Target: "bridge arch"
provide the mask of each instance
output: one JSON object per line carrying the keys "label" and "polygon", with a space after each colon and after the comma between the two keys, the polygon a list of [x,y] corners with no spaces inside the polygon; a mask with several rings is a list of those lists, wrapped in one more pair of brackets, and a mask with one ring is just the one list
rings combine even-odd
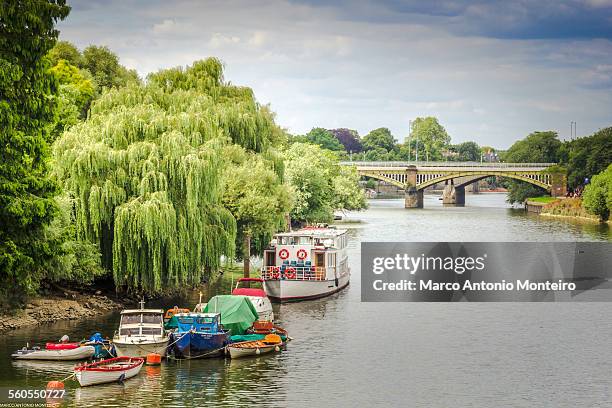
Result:
{"label": "bridge arch", "polygon": [[545,182],[548,175],[533,175],[519,174],[507,172],[500,172],[490,171],[479,173],[471,171],[469,172],[451,173],[432,178],[422,183],[417,184],[417,189],[421,190],[438,183],[461,177],[472,177],[477,176],[469,181],[455,186],[459,187],[467,185],[479,180],[486,178],[486,177],[497,176],[510,178],[529,183],[550,191],[551,186]]}
{"label": "bridge arch", "polygon": [[400,178],[401,174],[385,174],[374,172],[360,171],[360,176],[368,177],[386,182],[399,188],[404,189],[406,186],[405,180],[405,176],[401,177]]}

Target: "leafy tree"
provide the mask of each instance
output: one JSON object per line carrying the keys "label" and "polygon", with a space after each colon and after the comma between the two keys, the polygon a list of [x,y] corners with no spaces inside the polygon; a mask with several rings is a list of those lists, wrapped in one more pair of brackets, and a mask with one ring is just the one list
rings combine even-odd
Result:
{"label": "leafy tree", "polygon": [[344,128],[335,129],[329,130],[344,147],[344,151],[355,153],[361,152],[362,148],[361,140],[357,131],[349,129]]}
{"label": "leafy tree", "polygon": [[343,171],[338,164],[338,160],[334,153],[312,144],[294,143],[285,151],[286,166],[285,177],[290,186],[294,199],[294,204],[291,214],[293,220],[310,223],[319,222],[328,222],[332,220],[334,210],[343,209],[352,209],[365,208],[365,201],[350,196],[364,194],[358,185],[358,177],[348,172]]}
{"label": "leafy tree", "polygon": [[263,250],[275,232],[283,229],[286,224],[286,216],[291,210],[291,200],[287,186],[282,183],[281,179],[275,172],[272,164],[259,154],[249,153],[238,145],[234,145],[227,149],[224,156],[233,161],[224,172],[225,187],[223,195],[223,204],[233,215],[237,224],[237,235],[236,246],[240,255],[244,262],[245,277],[249,277],[249,264],[251,248],[259,252]]}
{"label": "leafy tree", "polygon": [[439,123],[437,118],[433,117],[417,117],[412,123],[410,142],[416,147],[418,144],[419,156],[419,160],[427,160],[431,161],[442,160],[442,152],[450,143],[451,139],[443,126]]}
{"label": "leafy tree", "polygon": [[372,131],[362,139],[362,146],[365,151],[374,150],[379,149],[377,148],[383,149],[387,152],[396,150],[396,141],[388,128],[379,128]]}
{"label": "leafy tree", "polygon": [[17,0],[3,3],[0,9],[0,104],[0,293],[3,302],[23,301],[23,296],[34,292],[43,273],[43,264],[52,258],[60,243],[45,239],[44,232],[58,210],[53,198],[58,188],[48,177],[48,150],[49,126],[54,120],[56,105],[53,95],[57,94],[57,83],[55,77],[48,71],[49,64],[45,56],[56,41],[58,33],[54,28],[54,24],[68,15],[70,9],[63,0],[50,1],[40,0]]}
{"label": "leafy tree", "polygon": [[61,85],[60,88],[65,87],[72,87],[76,93],[74,102],[83,117],[90,104],[94,96],[95,90],[92,80],[88,78],[86,74],[67,61],[62,59],[56,65],[51,68],[51,72],[55,75]]}
{"label": "leafy tree", "polygon": [[137,292],[160,293],[185,285],[199,283],[203,275],[220,267],[222,258],[235,256],[236,219],[223,205],[223,175],[227,165],[223,150],[231,140],[249,152],[268,146],[278,133],[269,112],[257,104],[250,90],[230,85],[223,80],[221,63],[214,58],[195,63],[186,69],[163,70],[151,76],[146,86],[138,85],[109,90],[93,103],[87,120],[72,127],[56,142],[54,150],[57,176],[76,199],[77,236],[100,245],[104,266],[112,270],[117,287]]}
{"label": "leafy tree", "polygon": [[602,220],[607,220],[612,212],[612,164],[608,166],[606,170],[594,176],[590,184],[586,186],[583,195],[583,204],[587,211],[598,216]]}
{"label": "leafy tree", "polygon": [[344,147],[334,136],[331,132],[325,129],[321,128],[313,128],[306,136],[306,140],[312,143],[320,146],[325,149],[335,151],[344,151]]}
{"label": "leafy tree", "polygon": [[91,45],[83,50],[83,67],[87,69],[93,76],[97,84],[101,88],[109,88],[125,86],[131,83],[140,83],[137,73],[133,70],[129,70],[119,64],[119,59],[108,47]]}
{"label": "leafy tree", "polygon": [[591,136],[581,138],[571,141],[566,142],[561,150],[566,159],[568,170],[568,183],[571,188],[575,188],[585,183],[585,179],[590,178],[606,169],[609,164],[612,163],[612,127],[608,127],[597,132]]}
{"label": "leafy tree", "polygon": [[470,141],[459,144],[456,148],[459,155],[457,159],[460,161],[480,161],[481,150],[477,143]]}
{"label": "leafy tree", "polygon": [[71,65],[81,68],[84,66],[84,62],[83,57],[81,53],[75,45],[67,41],[58,41],[53,48],[49,51],[48,56],[52,66],[54,66],[58,64],[60,60],[64,60]]}
{"label": "leafy tree", "polygon": [[[503,157],[504,161],[517,163],[528,162],[537,162],[544,163],[557,162],[559,155],[559,151],[561,144],[557,137],[557,133],[552,131],[544,132],[533,132],[525,138],[516,142],[504,153]],[[510,179],[507,183],[507,187],[509,191],[508,201],[512,203],[525,201],[527,198],[539,196],[546,194],[546,190],[534,185],[524,182]]]}

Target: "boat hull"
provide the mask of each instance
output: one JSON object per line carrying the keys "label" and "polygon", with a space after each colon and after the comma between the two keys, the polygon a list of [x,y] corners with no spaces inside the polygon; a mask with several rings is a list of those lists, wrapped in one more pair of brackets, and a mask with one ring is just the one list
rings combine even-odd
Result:
{"label": "boat hull", "polygon": [[[275,351],[275,347],[280,347],[280,345],[266,345],[266,346],[243,348],[233,347],[229,346],[228,349],[231,358],[234,359],[238,358],[251,357],[272,352]],[[257,352],[259,349],[259,353]]]}
{"label": "boat hull", "polygon": [[347,274],[338,278],[338,285],[335,280],[307,281],[309,280],[289,280],[285,279],[277,280],[266,280],[264,284],[266,292],[271,300],[275,302],[288,302],[315,299],[325,297],[342,290],[349,285],[350,275]]}
{"label": "boat hull", "polygon": [[272,306],[269,297],[260,297],[248,296],[251,302],[257,311],[259,320],[274,321],[274,314]]}
{"label": "boat hull", "polygon": [[126,380],[135,376],[139,373],[144,363],[143,360],[138,366],[124,370],[108,371],[85,370],[75,371],[76,378],[82,387],[100,384],[116,382]]}
{"label": "boat hull", "polygon": [[161,341],[133,342],[121,341],[117,340],[113,341],[115,348],[115,352],[118,357],[124,356],[135,357],[145,357],[149,354],[160,354],[161,356],[165,356],[168,344],[168,338]]}
{"label": "boat hull", "polygon": [[82,346],[74,349],[56,350],[38,350],[23,352],[20,350],[12,355],[12,359],[23,360],[43,360],[66,361],[84,360],[92,357],[95,353],[95,347],[91,346]]}
{"label": "boat hull", "polygon": [[209,333],[190,332],[186,333],[175,333],[171,339],[172,342],[176,342],[173,346],[173,352],[176,358],[206,358],[222,356],[225,347],[230,341],[229,333]]}

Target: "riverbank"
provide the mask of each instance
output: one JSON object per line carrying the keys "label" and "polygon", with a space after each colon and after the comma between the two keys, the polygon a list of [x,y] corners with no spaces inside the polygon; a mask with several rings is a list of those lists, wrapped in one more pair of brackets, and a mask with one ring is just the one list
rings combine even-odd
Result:
{"label": "riverbank", "polygon": [[124,303],[98,291],[93,294],[85,294],[68,290],[51,295],[37,297],[30,300],[24,309],[17,310],[12,314],[0,315],[0,334],[17,328],[29,326],[34,326],[64,320],[73,320],[102,315],[124,307]]}
{"label": "riverbank", "polygon": [[543,217],[563,219],[577,221],[583,221],[595,223],[606,223],[612,226],[612,220],[602,221],[596,216],[587,212],[583,206],[581,198],[565,198],[543,197],[531,198],[525,201],[525,209],[529,212],[538,214]]}

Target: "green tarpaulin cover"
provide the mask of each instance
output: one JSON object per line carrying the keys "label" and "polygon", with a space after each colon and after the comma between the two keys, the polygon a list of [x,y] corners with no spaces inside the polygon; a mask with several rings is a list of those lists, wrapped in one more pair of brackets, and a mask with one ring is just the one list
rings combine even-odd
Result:
{"label": "green tarpaulin cover", "polygon": [[239,335],[244,334],[247,329],[252,326],[253,322],[259,318],[256,309],[247,296],[227,295],[217,295],[210,299],[204,310],[205,313],[221,313],[221,323],[225,329],[230,330],[231,335]]}
{"label": "green tarpaulin cover", "polygon": [[164,325],[165,330],[170,330],[179,328],[178,327],[178,320],[176,316],[172,316]]}

